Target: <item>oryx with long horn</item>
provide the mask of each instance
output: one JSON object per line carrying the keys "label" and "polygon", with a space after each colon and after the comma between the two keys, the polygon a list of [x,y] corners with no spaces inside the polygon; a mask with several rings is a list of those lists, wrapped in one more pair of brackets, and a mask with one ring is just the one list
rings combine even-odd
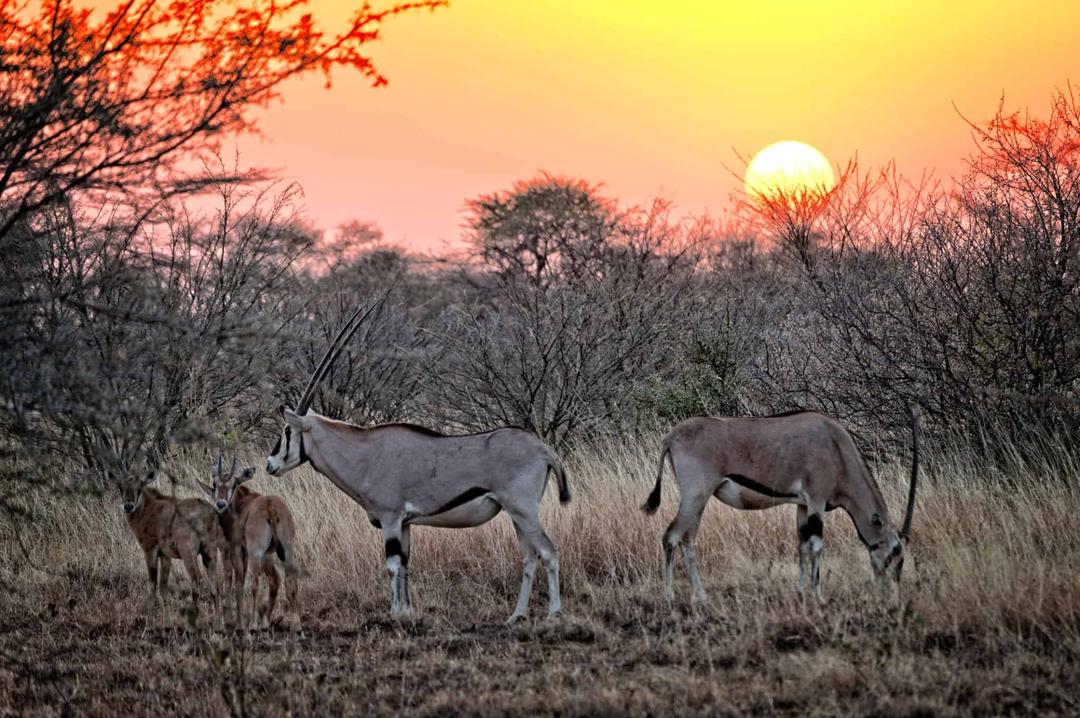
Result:
{"label": "oryx with long horn", "polygon": [[388,424],[365,428],[322,416],[309,409],[317,388],[341,350],[380,301],[356,312],[344,325],[321,360],[295,409],[280,408],[285,422],[279,441],[267,458],[267,472],[278,477],[307,462],[368,511],[370,522],[382,532],[391,593],[391,613],[411,612],[408,572],[411,525],[461,528],[482,525],[505,509],[511,518],[523,557],[523,578],[517,604],[509,622],[525,617],[539,555],[546,569],[549,595],[548,616],[561,612],[558,550],[540,523],[540,504],[550,471],[556,476],[561,504],[571,500],[565,471],[555,452],[533,434],[520,428],[502,428],[471,435],[453,436],[410,424]]}
{"label": "oryx with long horn", "polygon": [[664,439],[655,486],[642,509],[653,514],[659,506],[665,460],[669,458],[682,495],[676,515],[663,536],[665,594],[673,599],[673,570],[676,548],[681,548],[696,600],[704,600],[705,594],[696,560],[695,539],[706,501],[713,496],[733,508],[753,510],[769,508],[783,504],[796,504],[801,589],[809,576],[815,594],[820,598],[820,563],[824,513],[842,507],[852,519],[858,535],[867,548],[875,575],[880,579],[890,574],[899,581],[905,547],[910,530],[918,475],[918,420],[912,411],[912,467],[905,516],[899,531],[891,522],[883,496],[848,431],[838,421],[817,412],[802,411],[765,417],[724,418],[702,417],[689,419],[677,425]]}

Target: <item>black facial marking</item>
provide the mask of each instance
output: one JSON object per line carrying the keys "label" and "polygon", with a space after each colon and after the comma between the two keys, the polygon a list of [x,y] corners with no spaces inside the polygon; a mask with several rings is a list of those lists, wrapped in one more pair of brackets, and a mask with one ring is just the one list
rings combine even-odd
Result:
{"label": "black facial marking", "polygon": [[399,538],[393,537],[386,540],[385,545],[385,550],[386,558],[388,559],[394,556],[400,557],[402,554],[402,548]]}
{"label": "black facial marking", "polygon": [[433,512],[426,515],[431,516],[443,513],[482,496],[489,491],[481,487],[474,487],[454,498]]}
{"label": "black facial marking", "polygon": [[287,425],[284,430],[285,444],[285,455],[287,458],[289,452],[291,437],[291,428]]}
{"label": "black facial marking", "polygon": [[808,515],[806,523],[799,527],[799,536],[801,541],[805,543],[815,536],[821,539],[823,532],[823,522],[819,515],[815,514]]}
{"label": "black facial marking", "polygon": [[381,529],[381,523],[379,519],[373,517],[369,517],[369,520],[372,526],[377,529]]}
{"label": "black facial marking", "polygon": [[797,498],[797,494],[791,494],[778,492],[754,480],[739,474],[729,474],[725,477],[743,487],[772,498]]}
{"label": "black facial marking", "polygon": [[299,434],[299,464],[301,465],[307,462],[309,459],[307,455],[304,442],[303,433]]}
{"label": "black facial marking", "polygon": [[279,436],[270,454],[272,456],[277,455],[280,450],[281,446],[281,437]]}

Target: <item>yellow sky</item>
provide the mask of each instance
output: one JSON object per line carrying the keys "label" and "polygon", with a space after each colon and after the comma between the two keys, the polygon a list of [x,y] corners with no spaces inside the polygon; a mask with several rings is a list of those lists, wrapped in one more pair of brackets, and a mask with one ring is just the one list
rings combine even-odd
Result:
{"label": "yellow sky", "polygon": [[[606,0],[453,0],[450,8],[392,19],[372,53],[392,84],[375,91],[342,72],[328,93],[318,77],[292,83],[262,118],[263,139],[245,138],[240,146],[244,162],[273,167],[304,185],[310,218],[327,228],[347,219],[376,220],[393,241],[424,249],[458,239],[463,200],[545,170],[603,182],[620,199],[639,203],[658,193],[673,198],[681,211],[723,213],[738,183],[723,167],[740,167],[732,147],[748,156],[775,140],[796,139],[812,144],[838,164],[857,152],[864,166],[894,159],[909,174],[934,167],[940,176],[956,174],[970,145],[968,132],[952,105],[976,120],[989,117],[1003,91],[1009,105],[1045,112],[1052,89],[1080,79],[1080,53],[1076,49],[1080,2],[642,2]],[[347,15],[348,2],[313,2],[315,13],[332,21]]]}

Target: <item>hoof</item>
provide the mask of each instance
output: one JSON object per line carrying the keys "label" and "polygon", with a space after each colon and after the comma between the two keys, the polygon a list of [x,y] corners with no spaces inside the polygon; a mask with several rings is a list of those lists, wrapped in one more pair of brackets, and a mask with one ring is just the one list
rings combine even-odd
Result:
{"label": "hoof", "polygon": [[557,620],[562,618],[562,614],[561,610],[555,610],[557,611],[552,611],[547,614],[547,620],[551,621],[552,620]]}
{"label": "hoof", "polygon": [[505,625],[512,626],[516,624],[525,618],[525,614],[513,613],[506,622]]}

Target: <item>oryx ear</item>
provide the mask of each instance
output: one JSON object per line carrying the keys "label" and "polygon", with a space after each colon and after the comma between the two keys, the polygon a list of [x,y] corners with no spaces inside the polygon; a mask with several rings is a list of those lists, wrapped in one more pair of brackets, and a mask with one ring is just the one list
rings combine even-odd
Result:
{"label": "oryx ear", "polygon": [[244,468],[237,480],[237,483],[243,483],[249,480],[254,477],[256,470],[254,466]]}
{"label": "oryx ear", "polygon": [[215,488],[212,484],[208,484],[196,478],[196,483],[209,495],[213,496],[215,492]]}
{"label": "oryx ear", "polygon": [[142,478],[142,484],[149,484],[155,482],[158,476],[158,471],[148,471]]}
{"label": "oryx ear", "polygon": [[285,408],[283,415],[288,426],[290,426],[294,431],[301,432],[308,430],[310,427],[310,420],[306,417],[301,417],[291,410]]}

